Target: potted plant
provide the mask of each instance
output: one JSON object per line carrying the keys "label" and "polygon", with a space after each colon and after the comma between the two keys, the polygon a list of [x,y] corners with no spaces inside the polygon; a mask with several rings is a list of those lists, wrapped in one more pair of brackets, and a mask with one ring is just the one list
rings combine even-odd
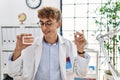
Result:
{"label": "potted plant", "polygon": [[[106,33],[112,30],[116,30],[120,24],[120,1],[116,1],[116,2],[113,0],[108,0],[108,2],[104,4],[101,4],[100,8],[97,8],[96,13],[97,17],[95,18],[95,22],[97,25],[98,26],[99,26],[97,31],[101,32],[105,32]],[[116,52],[119,51],[120,51],[120,47],[117,45],[120,40],[120,38],[119,40],[120,36],[116,34],[117,35],[115,35],[104,43],[105,46],[108,52],[109,58],[110,56],[110,61],[111,61],[110,63],[114,66],[116,66],[117,61],[116,58],[118,53]],[[111,72],[108,70],[104,72],[106,72],[106,73],[111,75]]]}

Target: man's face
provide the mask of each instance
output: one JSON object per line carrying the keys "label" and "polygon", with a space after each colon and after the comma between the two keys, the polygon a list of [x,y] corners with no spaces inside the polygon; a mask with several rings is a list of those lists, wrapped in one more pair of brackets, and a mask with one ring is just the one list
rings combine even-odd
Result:
{"label": "man's face", "polygon": [[43,33],[46,38],[49,37],[54,37],[57,33],[57,31],[59,27],[58,22],[57,23],[56,19],[48,19],[44,18],[46,19],[40,19],[40,26]]}

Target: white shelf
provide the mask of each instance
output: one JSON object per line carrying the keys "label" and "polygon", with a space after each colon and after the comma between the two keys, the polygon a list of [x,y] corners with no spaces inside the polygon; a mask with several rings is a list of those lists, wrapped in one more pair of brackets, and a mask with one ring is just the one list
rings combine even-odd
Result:
{"label": "white shelf", "polygon": [[42,31],[40,29],[38,25],[2,25],[4,26],[0,26],[0,63],[1,67],[0,65],[0,70],[1,74],[0,72],[1,76],[0,74],[0,80],[3,80],[4,79],[8,72],[8,67],[7,63],[9,58],[9,54],[13,53],[14,47],[15,49],[16,41],[16,36],[21,33],[29,33],[33,34],[34,37],[41,37],[42,35]]}

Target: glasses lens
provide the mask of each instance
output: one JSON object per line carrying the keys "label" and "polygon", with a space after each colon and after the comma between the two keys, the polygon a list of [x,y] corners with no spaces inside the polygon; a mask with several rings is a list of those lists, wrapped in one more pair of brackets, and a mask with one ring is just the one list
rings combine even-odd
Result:
{"label": "glasses lens", "polygon": [[50,22],[45,22],[47,23],[40,22],[39,24],[40,26],[44,26],[48,27],[52,25],[54,23]]}

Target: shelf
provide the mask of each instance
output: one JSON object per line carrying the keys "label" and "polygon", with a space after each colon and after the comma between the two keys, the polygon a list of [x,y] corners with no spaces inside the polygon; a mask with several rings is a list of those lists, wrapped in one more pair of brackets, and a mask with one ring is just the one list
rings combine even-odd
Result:
{"label": "shelf", "polygon": [[0,70],[1,70],[0,72],[1,76],[0,74],[0,80],[4,80],[6,76],[8,73],[8,61],[9,55],[10,55],[12,54],[16,44],[16,38],[17,38],[16,36],[22,33],[29,33],[33,35],[35,37],[41,37],[43,35],[41,29],[40,31],[40,27],[37,25],[2,25],[4,26],[0,26],[0,65],[1,63]]}

